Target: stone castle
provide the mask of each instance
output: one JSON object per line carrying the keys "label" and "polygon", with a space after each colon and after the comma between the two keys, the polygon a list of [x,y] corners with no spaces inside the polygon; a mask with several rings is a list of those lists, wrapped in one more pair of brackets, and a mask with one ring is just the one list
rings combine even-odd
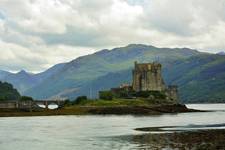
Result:
{"label": "stone castle", "polygon": [[137,92],[142,91],[158,91],[163,92],[168,96],[166,97],[176,102],[178,102],[178,93],[177,86],[173,85],[166,86],[162,77],[162,75],[161,71],[162,65],[161,64],[156,62],[150,63],[142,63],[138,64],[136,61],[134,66],[133,73],[133,78],[132,89]]}
{"label": "stone castle", "polygon": [[133,71],[133,82],[132,86],[135,91],[163,91],[167,88],[166,87],[162,78],[161,73],[161,64],[155,62],[151,63],[146,63],[138,64],[136,61],[135,64]]}
{"label": "stone castle", "polygon": [[[122,84],[120,87],[116,88],[111,88],[110,92],[116,97],[121,98],[130,98],[135,97],[132,95],[137,95],[137,93],[141,93],[149,92],[149,93],[153,92],[157,92],[161,94],[165,95],[165,99],[173,103],[178,103],[179,100],[177,86],[173,85],[166,86],[162,77],[162,73],[161,72],[162,66],[161,64],[157,62],[149,63],[139,63],[135,62],[134,64],[134,68],[132,72],[133,77],[132,81],[132,85],[126,84]],[[100,91],[99,94],[100,94],[105,91]]]}

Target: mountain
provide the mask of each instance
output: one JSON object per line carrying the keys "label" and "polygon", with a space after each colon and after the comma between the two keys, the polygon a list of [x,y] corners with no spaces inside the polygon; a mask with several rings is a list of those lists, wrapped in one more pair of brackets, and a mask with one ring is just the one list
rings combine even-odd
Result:
{"label": "mountain", "polygon": [[43,72],[37,74],[29,73],[24,70],[19,71],[21,72],[15,73],[11,73],[3,71],[0,72],[0,80],[3,81],[8,82],[14,85],[15,88],[18,89],[19,92],[23,94],[26,91],[35,86],[43,81],[47,78],[54,74],[61,68],[64,66],[64,63],[60,64],[58,64],[54,66]]}
{"label": "mountain", "polygon": [[[169,64],[163,64],[163,76],[167,85],[171,84],[179,86],[179,92],[182,102],[186,103],[215,102],[225,102],[225,57],[216,55],[206,54],[198,54],[200,55],[193,56],[187,59],[182,59],[172,62]],[[122,83],[131,83],[132,77],[132,68],[126,70],[118,72],[113,73],[109,73],[106,75],[100,77],[93,81],[88,83],[79,90],[82,91],[78,94],[97,96],[97,92],[100,90],[110,89],[112,87],[116,87]],[[76,96],[76,93],[72,93],[71,97]]]}
{"label": "mountain", "polygon": [[[163,76],[167,84],[177,84],[179,87],[180,96],[183,102],[187,103],[190,102],[225,102],[225,56],[223,55],[205,53],[186,48],[159,48],[149,45],[135,44],[131,44],[125,47],[121,47],[110,50],[105,49],[90,55],[83,56],[66,63],[56,65],[44,72],[37,74],[31,74],[27,73],[25,81],[20,79],[17,85],[25,85],[26,89],[21,94],[31,96],[37,99],[58,98],[68,98],[73,99],[78,96],[82,95],[86,95],[93,98],[98,97],[98,90],[104,90],[119,86],[122,83],[131,83],[132,73],[132,69],[135,61],[142,62],[146,62],[159,61],[163,66]],[[14,77],[14,79],[18,79],[18,77]]]}
{"label": "mountain", "polygon": [[0,79],[2,79],[12,73],[6,71],[0,70]]}
{"label": "mountain", "polygon": [[21,71],[17,73],[13,73],[9,74],[2,79],[2,81],[8,82],[14,85],[14,87],[18,89],[21,93],[28,89],[32,87],[32,85],[34,85],[36,81],[33,78],[33,74],[29,73],[25,72],[27,71],[22,70]]}
{"label": "mountain", "polygon": [[221,55],[225,55],[225,52],[223,51],[219,52],[216,54]]}
{"label": "mountain", "polygon": [[208,54],[202,54],[182,61],[178,61],[174,62],[174,67],[165,70],[166,80],[170,83],[176,84],[179,85],[181,99],[185,102],[225,102],[225,56],[216,55]]}
{"label": "mountain", "polygon": [[[168,65],[174,61],[181,59],[186,59],[192,56],[198,55],[199,53],[198,51],[192,50],[185,48],[180,49],[180,48],[171,49],[167,48],[159,48],[152,46],[145,45],[139,44],[132,44],[125,47],[116,48],[111,50],[105,50],[95,53],[91,55],[80,57],[72,61],[65,64],[59,71],[36,86],[32,88],[25,92],[26,95],[29,95],[39,99],[48,98],[57,95],[58,98],[60,92],[62,96],[73,98],[79,95],[83,94],[87,95],[91,89],[88,87],[89,83],[93,82],[101,77],[103,77],[111,73],[123,72],[124,70],[131,69],[133,66],[134,61],[143,62],[150,62],[158,59],[162,63]],[[97,91],[93,91],[93,96],[96,96]],[[97,89],[94,86],[93,89]],[[69,90],[73,88],[74,90]],[[67,92],[71,91],[71,93]]]}

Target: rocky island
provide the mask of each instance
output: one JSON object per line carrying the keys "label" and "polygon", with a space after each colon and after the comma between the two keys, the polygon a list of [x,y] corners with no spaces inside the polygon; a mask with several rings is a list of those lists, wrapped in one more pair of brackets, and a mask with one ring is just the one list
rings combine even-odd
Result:
{"label": "rocky island", "polygon": [[[116,114],[149,115],[167,113],[192,112],[197,110],[188,109],[185,105],[179,104],[178,90],[176,85],[172,85],[166,86],[162,77],[161,72],[162,65],[156,62],[150,63],[143,63],[139,64],[135,62],[134,68],[132,73],[133,77],[132,85],[128,84],[123,84],[116,88],[112,88],[106,91],[99,91],[99,99],[94,99],[96,100],[89,99],[85,96],[80,96],[74,101],[68,101],[70,100],[62,101],[53,100],[49,101],[45,100],[45,101],[30,100],[22,101],[5,101],[1,102],[0,106],[1,108],[0,112],[0,116],[20,116],[53,115],[70,115],[93,114]],[[48,103],[55,103],[61,106],[57,109],[52,110],[48,109]],[[47,108],[40,108],[38,104],[42,103]]]}

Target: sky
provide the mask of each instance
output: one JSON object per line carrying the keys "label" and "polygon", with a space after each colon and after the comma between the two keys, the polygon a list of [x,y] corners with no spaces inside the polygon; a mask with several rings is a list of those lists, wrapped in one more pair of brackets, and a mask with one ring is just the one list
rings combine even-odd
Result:
{"label": "sky", "polygon": [[23,69],[32,72],[40,72],[50,67],[55,64],[69,61],[83,55],[90,54],[102,49],[109,49],[124,46],[133,43],[147,44],[159,47],[186,47],[195,49],[206,52],[214,53],[225,50],[225,0],[145,0],[0,0],[0,70],[5,70],[15,72]]}

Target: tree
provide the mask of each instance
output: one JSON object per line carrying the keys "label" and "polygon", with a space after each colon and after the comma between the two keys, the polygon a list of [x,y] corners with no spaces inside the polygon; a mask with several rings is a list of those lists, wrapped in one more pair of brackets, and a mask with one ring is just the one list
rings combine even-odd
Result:
{"label": "tree", "polygon": [[19,100],[22,101],[33,101],[33,98],[28,96],[21,96]]}
{"label": "tree", "polygon": [[13,88],[12,84],[5,82],[4,83],[0,81],[0,100],[18,100],[20,99],[20,95],[18,91],[17,90]]}

